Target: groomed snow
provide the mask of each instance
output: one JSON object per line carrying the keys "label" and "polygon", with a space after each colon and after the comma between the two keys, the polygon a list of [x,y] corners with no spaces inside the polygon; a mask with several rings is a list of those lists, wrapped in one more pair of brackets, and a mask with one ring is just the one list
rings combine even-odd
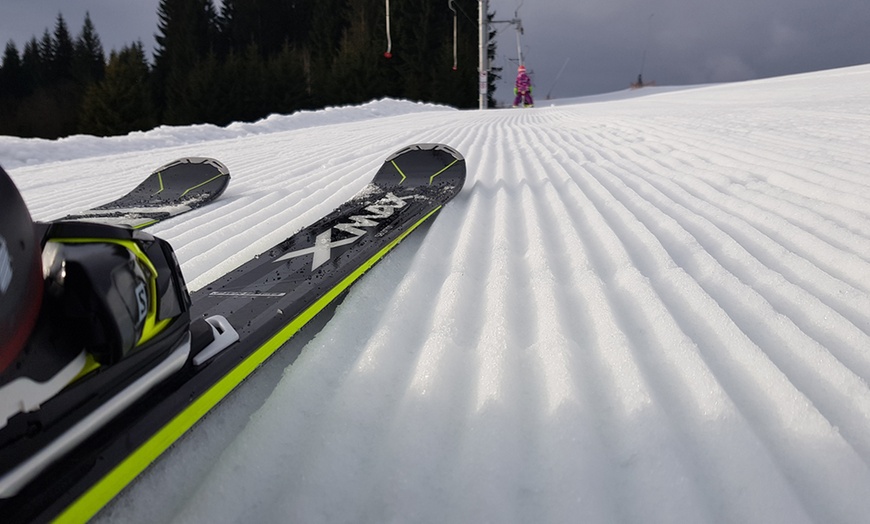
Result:
{"label": "groomed snow", "polygon": [[412,235],[359,282],[296,360],[293,346],[280,352],[98,516],[97,522],[551,522],[661,522],[858,523],[870,518],[870,80],[870,65],[789,77],[681,90],[653,89],[519,110],[466,111],[390,100],[222,127],[165,128],[118,138],[75,137],[55,142],[0,137],[0,162],[8,168],[37,219],[52,219],[118,197],[156,166],[186,155],[218,157],[230,168],[234,180],[218,203],[151,229],[171,242],[194,290],[322,216],[362,188],[387,154],[413,142],[444,142],[464,153],[469,169],[465,189],[426,230]]}

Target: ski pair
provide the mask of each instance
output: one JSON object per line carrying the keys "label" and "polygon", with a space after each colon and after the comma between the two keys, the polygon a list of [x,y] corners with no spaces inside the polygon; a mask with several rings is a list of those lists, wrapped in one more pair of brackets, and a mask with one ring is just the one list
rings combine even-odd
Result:
{"label": "ski pair", "polygon": [[[163,290],[174,290],[181,313],[170,318],[165,330],[110,364],[82,376],[36,410],[16,414],[0,432],[0,487],[24,471],[26,478],[0,499],[0,512],[8,522],[52,519],[83,521],[94,514],[258,366],[418,226],[427,222],[461,190],[465,176],[465,161],[457,151],[441,144],[417,144],[400,150],[386,160],[367,187],[330,214],[200,290],[188,299],[181,278],[163,284]],[[161,250],[167,269],[173,272],[171,248],[145,233],[125,231],[118,240]],[[33,470],[27,461],[60,443],[62,451]],[[68,437],[92,426],[92,419],[103,417],[100,428],[74,440]],[[154,301],[173,299],[166,291]]]}

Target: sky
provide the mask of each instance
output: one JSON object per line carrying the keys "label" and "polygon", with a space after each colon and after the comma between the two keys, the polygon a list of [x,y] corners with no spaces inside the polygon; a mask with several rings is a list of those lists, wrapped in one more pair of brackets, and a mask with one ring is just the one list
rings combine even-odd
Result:
{"label": "sky", "polygon": [[[497,20],[521,19],[524,30],[521,40],[524,58],[533,80],[537,98],[562,98],[623,90],[642,73],[644,81],[654,81],[661,85],[688,85],[737,81],[870,63],[870,39],[865,38],[870,24],[870,2],[864,0],[728,0],[545,0],[490,0],[490,9],[495,11]],[[79,33],[87,10],[107,51],[141,39],[146,49],[153,50],[158,0],[0,0],[0,42],[15,41],[20,51],[31,36],[41,36],[46,28],[53,29],[58,12],[62,12],[73,34]],[[496,98],[503,102],[509,100],[518,56],[515,28],[508,24],[498,24],[498,52],[494,66],[504,68]],[[464,16],[459,30],[476,30]],[[467,14],[476,21],[476,12]]]}

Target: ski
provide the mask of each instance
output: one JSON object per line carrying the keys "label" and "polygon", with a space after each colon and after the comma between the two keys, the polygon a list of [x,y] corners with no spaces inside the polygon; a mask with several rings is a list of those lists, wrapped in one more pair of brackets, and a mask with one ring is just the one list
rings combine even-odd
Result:
{"label": "ski", "polygon": [[77,213],[66,216],[62,220],[86,221],[105,224],[120,225],[138,229],[153,225],[161,221],[201,207],[217,199],[224,191],[229,183],[230,173],[226,166],[215,159],[200,157],[185,157],[166,164],[153,171],[142,183],[125,195],[111,202]]}
{"label": "ski", "polygon": [[[432,220],[446,203],[458,194],[465,182],[465,160],[456,150],[442,144],[417,144],[405,148],[388,157],[365,189],[324,217],[191,295],[188,309],[178,318],[191,318],[189,332],[164,335],[173,342],[131,384],[113,385],[102,407],[87,406],[83,413],[56,414],[55,401],[62,407],[63,392],[32,413],[22,413],[11,418],[8,427],[31,428],[31,433],[15,440],[4,436],[0,428],[0,509],[4,522],[48,521],[81,522],[93,516],[201,418],[314,317],[348,289],[361,276],[418,227]],[[28,460],[100,416],[108,417],[102,427],[86,437],[68,443],[63,454],[34,473],[27,471]],[[40,425],[43,410],[49,419],[59,430]],[[71,388],[86,388],[87,375]],[[112,406],[105,415],[99,413],[106,406]]]}

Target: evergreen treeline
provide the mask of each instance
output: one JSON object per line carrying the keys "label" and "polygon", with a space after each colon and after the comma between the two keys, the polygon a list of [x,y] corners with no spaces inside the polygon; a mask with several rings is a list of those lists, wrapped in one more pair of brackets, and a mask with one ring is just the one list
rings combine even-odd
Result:
{"label": "evergreen treeline", "polygon": [[[383,96],[441,103],[459,107],[477,107],[477,1],[454,0],[459,13],[458,69],[453,71],[453,14],[444,0],[391,0],[392,58],[386,58],[385,3],[381,0],[222,0],[219,11],[211,0],[161,0],[158,9],[157,45],[152,65],[140,41],[106,55],[90,17],[86,15],[82,29],[74,39],[62,15],[58,15],[52,32],[46,30],[41,39],[31,38],[20,53],[14,41],[7,43],[0,68],[0,134],[52,138],[79,133],[112,135],[147,129],[159,124],[179,125],[201,123],[224,125],[234,121],[252,121],[274,113],[287,113],[302,109],[363,102]],[[490,74],[490,98],[497,75]]]}

